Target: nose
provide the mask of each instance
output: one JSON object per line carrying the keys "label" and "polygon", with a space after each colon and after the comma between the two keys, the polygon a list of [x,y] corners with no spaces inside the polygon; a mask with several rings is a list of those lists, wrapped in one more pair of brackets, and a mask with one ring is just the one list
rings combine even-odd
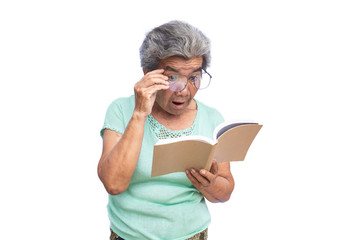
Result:
{"label": "nose", "polygon": [[182,91],[186,86],[183,82],[179,81],[175,81],[177,82],[171,83],[170,88],[172,91],[177,92],[181,90]]}
{"label": "nose", "polygon": [[184,95],[187,96],[189,94],[190,90],[189,91],[190,84],[187,84],[185,88],[183,90],[176,92],[174,92],[176,96],[180,96]]}

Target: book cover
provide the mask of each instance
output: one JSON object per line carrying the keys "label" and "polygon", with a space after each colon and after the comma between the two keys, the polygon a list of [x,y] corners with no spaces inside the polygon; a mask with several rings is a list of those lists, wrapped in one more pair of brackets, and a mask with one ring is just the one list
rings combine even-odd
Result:
{"label": "book cover", "polygon": [[175,172],[183,172],[187,169],[193,168],[198,170],[203,169],[210,170],[212,159],[215,158],[218,163],[233,161],[243,161],[249,148],[257,134],[263,126],[256,123],[250,122],[233,122],[221,123],[214,131],[214,137],[213,139],[202,136],[194,135],[177,138],[159,140],[154,147],[152,170],[151,177],[154,177]]}

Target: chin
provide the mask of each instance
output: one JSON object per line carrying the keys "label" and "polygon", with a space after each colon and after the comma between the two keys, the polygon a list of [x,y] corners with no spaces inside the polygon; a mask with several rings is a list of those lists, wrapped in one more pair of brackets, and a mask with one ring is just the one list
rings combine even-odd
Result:
{"label": "chin", "polygon": [[167,112],[172,115],[180,115],[187,109],[169,109]]}

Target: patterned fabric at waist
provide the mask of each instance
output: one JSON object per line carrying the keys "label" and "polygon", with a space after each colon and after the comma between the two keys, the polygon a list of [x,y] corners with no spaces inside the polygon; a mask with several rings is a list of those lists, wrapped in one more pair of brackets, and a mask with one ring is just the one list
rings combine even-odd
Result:
{"label": "patterned fabric at waist", "polygon": [[[188,240],[207,240],[208,238],[208,229],[205,229],[205,230],[187,239]],[[110,240],[124,240],[124,239],[120,237],[115,233],[111,230],[111,233]]]}

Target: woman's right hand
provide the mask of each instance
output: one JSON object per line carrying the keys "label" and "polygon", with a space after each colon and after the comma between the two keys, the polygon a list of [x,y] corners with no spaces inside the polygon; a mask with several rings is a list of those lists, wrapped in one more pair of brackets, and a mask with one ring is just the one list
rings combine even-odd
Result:
{"label": "woman's right hand", "polygon": [[162,74],[165,71],[162,69],[158,69],[150,72],[147,72],[141,80],[135,84],[134,88],[135,96],[135,107],[134,111],[146,117],[151,113],[156,97],[157,92],[160,90],[165,90],[169,88],[168,78],[168,77]]}

